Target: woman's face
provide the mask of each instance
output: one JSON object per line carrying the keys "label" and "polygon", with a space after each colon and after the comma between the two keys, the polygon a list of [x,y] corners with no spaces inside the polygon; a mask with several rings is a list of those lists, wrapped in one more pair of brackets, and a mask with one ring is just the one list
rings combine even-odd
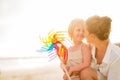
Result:
{"label": "woman's face", "polygon": [[87,26],[85,26],[84,29],[84,35],[88,43],[92,43],[91,42],[90,34],[87,28]]}
{"label": "woman's face", "polygon": [[84,37],[84,33],[83,35],[84,32],[84,30],[83,26],[76,26],[73,31],[73,41],[82,41]]}

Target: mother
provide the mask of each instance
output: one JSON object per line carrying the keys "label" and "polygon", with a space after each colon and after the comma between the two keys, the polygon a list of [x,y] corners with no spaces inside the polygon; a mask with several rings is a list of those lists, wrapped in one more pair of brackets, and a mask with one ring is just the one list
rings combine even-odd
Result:
{"label": "mother", "polygon": [[120,48],[111,43],[109,37],[111,29],[111,24],[112,20],[109,17],[105,16],[100,17],[100,16],[95,15],[95,16],[90,17],[86,20],[86,24],[87,24],[85,28],[85,36],[87,40],[87,42],[91,44],[92,45],[91,49],[92,47],[92,58],[91,65],[90,67],[83,70],[82,71],[80,75],[81,75],[81,80],[120,80]]}

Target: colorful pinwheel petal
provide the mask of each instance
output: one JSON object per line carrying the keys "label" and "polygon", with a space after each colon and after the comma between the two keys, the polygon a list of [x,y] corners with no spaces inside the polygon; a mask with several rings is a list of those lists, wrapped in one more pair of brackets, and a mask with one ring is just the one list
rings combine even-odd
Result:
{"label": "colorful pinwheel petal", "polygon": [[46,38],[40,37],[41,42],[44,44],[40,49],[41,50],[36,50],[39,52],[48,52],[48,55],[51,61],[52,60],[57,57],[56,56],[60,57],[58,58],[62,58],[63,62],[66,63],[68,56],[68,52],[66,46],[62,43],[65,39],[65,35],[66,31],[58,31],[56,32],[52,30],[48,33],[48,37]]}

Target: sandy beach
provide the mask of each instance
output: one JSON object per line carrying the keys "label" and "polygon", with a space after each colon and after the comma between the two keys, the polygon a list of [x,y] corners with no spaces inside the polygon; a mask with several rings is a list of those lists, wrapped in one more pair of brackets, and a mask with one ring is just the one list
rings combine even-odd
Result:
{"label": "sandy beach", "polygon": [[48,60],[44,58],[42,59],[39,60],[41,61],[35,60],[34,61],[29,63],[29,61],[24,61],[24,60],[20,62],[20,60],[16,62],[20,64],[15,64],[17,63],[8,66],[8,64],[5,64],[5,61],[4,63],[0,62],[0,80],[63,80],[62,78],[63,72],[60,67],[60,62],[58,58],[55,59],[49,62],[48,61]]}

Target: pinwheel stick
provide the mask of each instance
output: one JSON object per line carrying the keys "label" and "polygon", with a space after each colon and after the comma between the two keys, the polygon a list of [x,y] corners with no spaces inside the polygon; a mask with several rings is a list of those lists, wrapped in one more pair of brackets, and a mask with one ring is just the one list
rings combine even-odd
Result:
{"label": "pinwheel stick", "polygon": [[[43,42],[44,46],[39,50],[43,52],[46,51],[50,51],[49,53],[51,54],[55,54],[53,52],[50,52],[53,51],[55,49],[57,53],[57,55],[56,53],[55,56],[51,55],[48,57],[52,58],[56,56],[57,56],[58,56],[61,62],[62,66],[61,66],[65,72],[69,80],[71,80],[71,79],[65,65],[68,57],[68,51],[66,47],[63,43],[65,40],[65,33],[67,32],[63,31],[52,31],[54,30],[50,31],[48,34],[48,37],[46,38],[40,37],[40,40]],[[63,59],[65,61],[62,61],[62,57]]]}
{"label": "pinwheel stick", "polygon": [[68,80],[71,80],[70,76],[65,66],[65,65],[60,57],[58,58],[60,59],[62,66],[62,68],[65,72],[68,78]]}

